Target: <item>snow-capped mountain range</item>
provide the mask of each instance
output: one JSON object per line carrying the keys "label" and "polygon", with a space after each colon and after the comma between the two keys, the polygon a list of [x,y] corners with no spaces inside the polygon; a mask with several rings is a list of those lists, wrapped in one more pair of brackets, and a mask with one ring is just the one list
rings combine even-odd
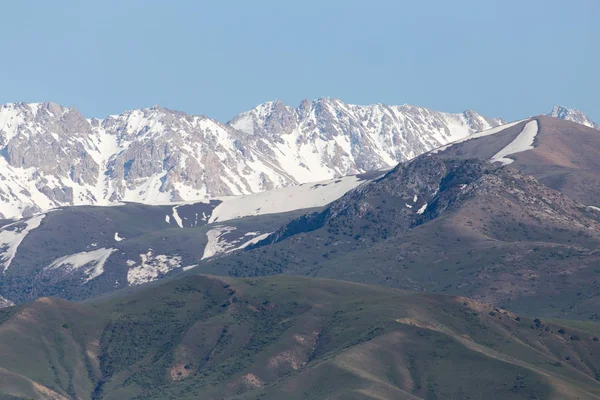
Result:
{"label": "snow-capped mountain range", "polygon": [[[501,124],[503,120],[486,118],[473,111],[451,114],[408,105],[390,106],[379,104],[367,106],[350,105],[336,99],[324,98],[310,102],[305,100],[296,108],[288,107],[280,101],[268,102],[241,114],[226,124],[204,116],[191,115],[158,107],[130,111],[102,119],[87,119],[74,108],[61,106],[54,103],[13,103],[0,106],[0,214],[6,218],[26,216],[60,206],[85,204],[106,205],[127,201],[151,204],[202,199],[251,193],[303,183],[317,181],[389,167],[442,145]],[[576,110],[558,111],[557,116],[569,119],[581,116]]]}

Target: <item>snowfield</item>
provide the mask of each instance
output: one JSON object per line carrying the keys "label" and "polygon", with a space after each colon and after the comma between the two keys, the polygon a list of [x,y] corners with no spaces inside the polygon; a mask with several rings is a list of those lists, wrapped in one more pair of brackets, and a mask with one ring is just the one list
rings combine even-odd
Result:
{"label": "snowfield", "polygon": [[515,160],[506,157],[510,155],[533,149],[534,148],[533,144],[539,129],[537,120],[533,120],[527,123],[519,135],[508,145],[491,158],[491,162],[499,162],[506,166]]}
{"label": "snowfield", "polygon": [[242,196],[236,196],[217,198],[222,201],[212,212],[209,223],[220,222],[248,216],[252,216],[276,213],[282,213],[302,209],[321,207],[326,205],[339,198],[365,181],[356,176],[348,176],[341,178],[289,187]]}
{"label": "snowfield", "polygon": [[237,228],[229,226],[218,226],[207,232],[208,242],[204,250],[202,258],[203,260],[214,256],[228,253],[245,248],[250,245],[258,242],[264,239],[272,233],[248,232],[241,237],[229,242],[224,236],[228,233],[232,232]]}
{"label": "snowfield", "polygon": [[[17,252],[19,246],[30,231],[39,227],[45,215],[41,214],[30,218],[12,223],[1,228],[0,233],[0,247],[1,251],[0,260],[4,272],[8,269]],[[23,223],[25,226],[21,226]]]}
{"label": "snowfield", "polygon": [[110,248],[99,248],[99,249],[87,252],[82,252],[62,257],[56,260],[44,270],[52,270],[61,269],[69,272],[82,271],[86,276],[84,283],[86,283],[99,276],[104,272],[104,265],[112,253],[114,253],[118,249]]}
{"label": "snowfield", "polygon": [[502,125],[477,133],[471,135],[452,142],[446,145],[437,148],[433,150],[428,153],[429,155],[436,154],[445,150],[457,144],[461,143],[475,139],[492,135],[496,134],[503,131],[524,121],[525,120],[521,120]]}
{"label": "snowfield", "polygon": [[233,245],[222,237],[228,233],[235,230],[235,227],[227,226],[218,226],[208,231],[206,234],[208,241],[205,247],[203,255],[201,259],[205,259],[211,257],[220,253],[226,252],[228,248],[229,248]]}

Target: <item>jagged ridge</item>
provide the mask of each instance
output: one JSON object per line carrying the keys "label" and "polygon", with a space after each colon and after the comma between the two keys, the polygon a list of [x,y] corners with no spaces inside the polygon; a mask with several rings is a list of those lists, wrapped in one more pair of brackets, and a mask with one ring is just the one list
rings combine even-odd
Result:
{"label": "jagged ridge", "polygon": [[[27,216],[59,206],[84,204],[105,205],[128,201],[152,204],[183,200],[197,200],[219,196],[245,194],[384,168],[388,168],[442,145],[503,123],[502,119],[488,119],[471,110],[456,114],[443,113],[409,105],[391,106],[380,104],[364,106],[346,104],[336,99],[325,98],[312,101],[305,100],[296,108],[288,107],[280,101],[268,102],[241,114],[225,124],[204,116],[195,116],[158,107],[130,111],[102,119],[87,119],[74,108],[60,106],[54,103],[14,103],[0,107],[0,215],[9,218]],[[550,115],[594,127],[599,127],[580,111],[557,106]]]}
{"label": "jagged ridge", "polygon": [[102,119],[87,119],[74,108],[60,106],[54,103],[13,103],[0,107],[0,143],[2,150],[0,161],[0,213],[5,217],[21,217],[59,206],[85,204],[109,205],[121,201],[156,203],[250,193],[389,167],[450,141],[499,124],[500,120],[487,119],[472,111],[459,114],[447,114],[411,106],[353,106],[334,99],[322,99],[311,102],[305,101],[295,110],[277,102],[267,103],[237,117],[227,125],[204,116],[195,116],[159,107],[130,111]]}

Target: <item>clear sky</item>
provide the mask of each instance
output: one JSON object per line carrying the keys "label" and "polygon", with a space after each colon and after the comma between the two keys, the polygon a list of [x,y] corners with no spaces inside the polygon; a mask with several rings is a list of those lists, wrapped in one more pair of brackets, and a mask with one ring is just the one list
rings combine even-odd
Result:
{"label": "clear sky", "polygon": [[207,115],[224,121],[260,103],[278,98],[295,107],[303,98],[336,97],[350,103],[412,104],[455,113],[470,108],[487,115],[513,119],[548,112],[555,103],[578,108],[600,122],[600,0],[456,0],[452,1],[348,0],[256,0],[252,1],[150,0],[51,1],[4,1],[0,26],[0,103],[50,101],[78,108],[84,115],[98,117],[156,104],[192,113]]}

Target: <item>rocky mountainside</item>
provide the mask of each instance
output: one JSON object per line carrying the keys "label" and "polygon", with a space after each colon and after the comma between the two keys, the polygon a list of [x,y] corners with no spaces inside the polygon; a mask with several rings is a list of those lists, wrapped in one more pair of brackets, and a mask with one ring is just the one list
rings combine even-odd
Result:
{"label": "rocky mountainside", "polygon": [[311,102],[305,101],[295,111],[279,102],[267,103],[237,117],[227,125],[204,116],[195,116],[158,107],[131,111],[101,119],[87,119],[74,108],[63,107],[54,103],[8,104],[0,106],[0,214],[6,218],[29,216],[41,211],[65,205],[105,205],[128,201],[154,204],[182,200],[196,200],[220,196],[245,194],[389,167],[446,143],[498,124],[499,120],[485,118],[472,111],[453,115],[410,106],[352,106],[335,99],[322,99]]}
{"label": "rocky mountainside", "polygon": [[560,105],[556,105],[552,110],[548,115],[548,116],[573,122],[593,128],[600,129],[600,125],[592,120],[585,114],[579,110],[565,107]]}
{"label": "rocky mountainside", "polygon": [[[473,133],[400,164],[385,173],[361,174],[245,195],[158,205],[128,203],[104,207],[88,206],[64,207],[18,220],[0,220],[0,392],[0,399],[145,399],[182,398],[266,399],[403,398],[597,399],[600,395],[599,337],[600,303],[600,130],[544,115]],[[75,162],[68,178],[85,180],[87,168],[100,162],[108,172],[115,163],[105,154],[134,152],[124,158],[155,157],[151,143],[159,143],[163,134],[146,131],[128,137],[127,132],[136,117],[119,129],[105,121],[83,120],[92,127],[88,137],[72,133],[73,151],[92,151],[85,167]],[[217,125],[249,140],[267,135],[270,119],[246,116],[246,131]],[[44,157],[43,146],[34,129],[28,135],[39,159]],[[14,160],[30,156],[18,140],[4,154],[20,154]],[[39,170],[61,171],[65,165],[46,163]],[[106,186],[127,192],[127,180]],[[35,112],[58,114],[58,109],[40,108]],[[302,139],[303,130],[296,127],[289,134]],[[61,107],[63,114],[61,121],[76,117]],[[111,129],[122,132],[112,141]],[[122,173],[135,167],[132,160]]]}
{"label": "rocky mountainside", "polygon": [[[561,185],[559,178],[576,165],[578,171],[598,175],[597,152],[600,148],[600,132],[584,126],[548,117],[537,117],[472,136],[461,142],[435,150],[400,165],[383,177],[351,191],[321,212],[308,214],[290,222],[263,240],[246,248],[243,252],[200,264],[197,270],[209,273],[242,276],[273,274],[297,274],[346,280],[423,291],[463,295],[486,301],[512,310],[544,316],[599,319],[600,212],[597,207],[576,200],[593,197],[599,188],[595,180],[584,186]],[[574,151],[585,144],[586,152]]]}
{"label": "rocky mountainside", "polygon": [[576,123],[540,115],[532,120],[504,125],[501,135],[493,134],[494,130],[471,136],[471,140],[462,141],[452,146],[446,146],[433,151],[439,158],[476,158],[510,166],[536,178],[539,182],[564,194],[585,205],[598,207],[600,200],[600,134],[598,130]]}
{"label": "rocky mountainside", "polygon": [[[211,274],[260,275],[280,272],[305,273],[381,284],[381,270],[356,271],[353,267],[372,263],[357,264],[347,259],[344,269],[324,267],[333,263],[337,265],[348,257],[365,258],[369,241],[382,242],[375,258],[391,257],[377,262],[380,267],[390,262],[395,246],[404,247],[409,236],[423,245],[424,252],[409,251],[403,258],[418,264],[435,263],[427,255],[447,253],[448,240],[436,241],[431,239],[445,230],[439,226],[445,219],[454,221],[448,232],[449,236],[461,237],[463,222],[447,217],[448,213],[473,213],[465,196],[443,200],[454,205],[433,214],[434,202],[461,190],[435,193],[449,177],[445,175],[468,171],[459,185],[497,190],[492,198],[480,191],[469,191],[491,204],[516,190],[527,194],[525,198],[543,205],[546,198],[555,198],[549,187],[578,202],[552,211],[568,218],[559,223],[524,203],[510,201],[498,204],[512,220],[488,222],[510,232],[512,224],[529,214],[541,220],[512,238],[526,244],[518,252],[530,248],[532,238],[543,239],[533,232],[548,231],[544,240],[563,253],[565,244],[559,232],[571,232],[577,239],[578,253],[585,261],[580,265],[591,265],[599,260],[592,247],[596,233],[581,231],[580,226],[595,226],[594,214],[600,197],[600,146],[598,131],[579,124],[544,116],[505,125],[465,137],[401,165],[383,179],[378,179],[382,173],[365,174],[265,191],[248,195],[151,206],[130,203],[105,207],[86,206],[66,207],[18,220],[0,220],[0,295],[18,304],[44,295],[79,300],[173,275],[196,266]],[[378,182],[346,196],[353,203],[335,212],[340,217],[354,208],[378,210],[379,217],[367,224],[361,219],[345,219],[332,228],[323,221],[324,214],[287,223],[310,210],[321,209],[370,178]],[[348,242],[345,234],[330,255],[329,240],[318,235],[313,246],[309,237],[295,246],[278,242],[289,237],[293,243],[300,232],[332,230],[333,237],[344,232],[358,238]],[[417,290],[442,290],[435,281],[424,284],[422,276],[413,277],[410,281],[400,281],[392,260],[384,284]],[[467,275],[459,278],[452,293],[477,297],[485,294],[487,300],[496,301],[498,292],[469,288]],[[389,193],[402,194],[402,198],[391,197],[386,204],[402,203],[390,210],[385,203],[368,206],[361,196],[373,189],[375,197],[386,199]],[[213,258],[251,247],[275,231],[263,249],[209,262]],[[409,188],[391,178],[405,168],[411,173],[406,179],[419,181]],[[515,177],[496,171],[498,164],[516,168],[526,175]],[[560,268],[569,268],[574,257],[553,261]],[[463,263],[460,247],[447,258]],[[572,279],[589,279],[585,268],[572,275]],[[281,251],[290,255],[285,268],[280,265]],[[494,240],[506,241],[508,236],[495,230]],[[327,209],[331,212],[340,207],[341,200]],[[387,247],[392,237],[402,243]],[[481,238],[490,236],[488,231],[476,233]],[[530,261],[537,267],[544,257]],[[490,216],[484,213],[479,219],[486,222]],[[466,238],[464,243],[475,244],[474,240]],[[436,160],[434,165],[426,164],[426,160]],[[579,216],[581,206],[586,213]],[[563,207],[568,203],[556,200]],[[482,238],[484,247],[490,243]]]}
{"label": "rocky mountainside", "polygon": [[549,320],[525,316],[465,298],[421,293],[337,281],[284,276],[264,278],[238,279],[191,275],[80,304],[47,297],[0,312],[0,399],[110,400],[117,399],[232,399],[246,400],[417,399],[569,399],[592,400],[600,397],[600,328],[597,323]]}
{"label": "rocky mountainside", "polygon": [[324,179],[333,176],[345,175],[393,166],[399,162],[408,160],[433,148],[501,124],[503,120],[486,118],[470,110],[460,114],[449,114],[408,105],[394,106],[379,104],[364,106],[346,104],[337,99],[323,98],[312,102],[305,100],[295,109],[279,101],[265,103],[234,118],[229,125],[254,137],[264,138],[278,150],[280,162],[293,175],[305,175],[306,180],[318,175]]}
{"label": "rocky mountainside", "polygon": [[[451,114],[408,105],[390,106],[379,104],[367,106],[350,105],[336,99],[324,98],[313,101],[304,101],[295,109],[278,101],[268,102],[241,114],[225,124],[204,116],[191,115],[158,107],[130,111],[100,119],[87,119],[74,108],[60,106],[54,103],[14,103],[0,106],[0,217],[17,218],[64,205],[105,205],[128,201],[151,204],[245,194],[391,167],[437,147],[499,125],[503,120],[486,118],[473,111]],[[550,115],[594,127],[598,127],[578,110],[556,107]]]}
{"label": "rocky mountainside", "polygon": [[[194,267],[202,260],[226,254],[249,245],[263,238],[291,220],[311,210],[319,210],[348,191],[380,174],[349,176],[338,179],[294,186],[242,196],[224,197],[218,200],[162,205],[147,205],[132,203],[107,207],[95,206],[65,207],[15,221],[0,221],[0,295],[17,303],[27,302],[43,296],[56,296],[72,300],[81,300],[123,288],[132,287],[176,274]],[[11,305],[0,298],[0,308]]]}

